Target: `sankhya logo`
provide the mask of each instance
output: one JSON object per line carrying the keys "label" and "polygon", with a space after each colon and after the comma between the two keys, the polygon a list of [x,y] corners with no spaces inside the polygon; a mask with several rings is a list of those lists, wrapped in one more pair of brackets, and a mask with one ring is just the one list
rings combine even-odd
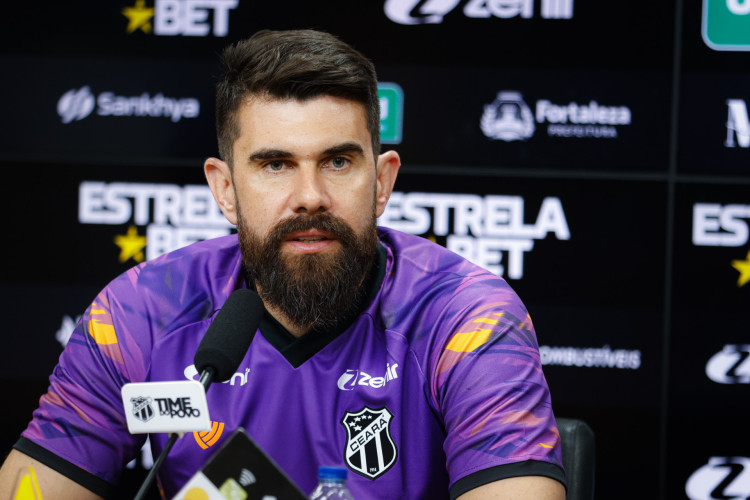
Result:
{"label": "sankhya logo", "polygon": [[706,465],[702,466],[689,477],[685,487],[686,493],[690,500],[737,499],[743,499],[750,498],[750,458],[744,457],[711,457]]}
{"label": "sankhya logo", "polygon": [[722,350],[711,357],[706,366],[706,374],[712,381],[723,384],[750,384],[750,345],[725,345]]}
{"label": "sankhya logo", "polygon": [[65,93],[59,100],[57,106],[57,111],[61,118],[63,123],[66,124],[76,120],[80,120],[90,115],[95,106],[95,99],[88,85],[78,89],[72,89]]}
{"label": "sankhya logo", "polygon": [[[458,6],[461,0],[386,0],[384,7],[385,14],[393,22],[406,25],[429,24],[439,24],[443,22],[444,17]],[[515,17],[530,18],[534,17],[534,8],[535,0],[508,0],[504,1],[490,0],[469,0],[464,7],[463,14],[470,18],[511,18]],[[539,0],[540,12],[541,17],[547,19],[573,19],[573,12],[574,0]]]}
{"label": "sankhya logo", "polygon": [[178,122],[183,118],[195,118],[199,116],[200,110],[200,102],[194,98],[171,98],[159,93],[153,96],[145,92],[138,96],[119,96],[112,92],[101,92],[95,98],[89,86],[84,86],[79,89],[72,89],[66,92],[59,100],[57,104],[57,111],[63,124],[66,124],[86,118],[96,109],[96,114],[100,116],[169,118],[174,123]]}
{"label": "sankhya logo", "polygon": [[483,133],[489,138],[502,140],[508,142],[516,140],[526,140],[532,136],[535,130],[533,115],[519,92],[509,91],[504,91],[497,94],[496,100],[491,104],[485,105],[480,124]]}

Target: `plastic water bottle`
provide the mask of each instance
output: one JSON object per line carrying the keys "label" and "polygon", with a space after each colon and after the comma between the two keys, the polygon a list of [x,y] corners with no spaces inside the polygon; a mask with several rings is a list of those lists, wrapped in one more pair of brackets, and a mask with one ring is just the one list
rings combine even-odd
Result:
{"label": "plastic water bottle", "polygon": [[354,500],[346,485],[347,473],[346,468],[336,467],[319,466],[318,473],[319,482],[316,488],[310,495],[310,500],[325,500],[329,499]]}

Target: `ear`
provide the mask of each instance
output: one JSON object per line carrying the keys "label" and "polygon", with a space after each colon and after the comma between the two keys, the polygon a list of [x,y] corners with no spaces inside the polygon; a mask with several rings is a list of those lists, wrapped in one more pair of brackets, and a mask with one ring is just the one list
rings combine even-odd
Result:
{"label": "ear", "polygon": [[377,161],[377,176],[376,199],[376,217],[380,217],[384,211],[393,189],[401,162],[398,153],[392,150],[379,155]]}
{"label": "ear", "polygon": [[237,224],[237,205],[235,197],[232,174],[228,164],[217,158],[207,158],[204,164],[204,170],[208,184],[219,207],[229,222],[235,225]]}

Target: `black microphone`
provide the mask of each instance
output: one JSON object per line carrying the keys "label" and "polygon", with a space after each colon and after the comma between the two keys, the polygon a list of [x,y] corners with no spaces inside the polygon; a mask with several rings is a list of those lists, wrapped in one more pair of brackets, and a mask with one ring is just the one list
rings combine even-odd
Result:
{"label": "black microphone", "polygon": [[254,291],[247,289],[238,289],[232,293],[207,330],[196,352],[193,363],[200,374],[200,381],[207,390],[210,384],[214,381],[222,382],[228,380],[238,368],[246,353],[263,316],[264,306],[258,294]]}
{"label": "black microphone", "polygon": [[[264,308],[262,301],[256,292],[248,289],[238,289],[231,294],[210,325],[199,345],[194,358],[194,365],[200,374],[200,380],[206,391],[214,380],[222,382],[229,379],[238,368],[248,349],[263,316]],[[143,499],[164,460],[180,435],[172,433],[164,448],[155,462],[134,500]]]}

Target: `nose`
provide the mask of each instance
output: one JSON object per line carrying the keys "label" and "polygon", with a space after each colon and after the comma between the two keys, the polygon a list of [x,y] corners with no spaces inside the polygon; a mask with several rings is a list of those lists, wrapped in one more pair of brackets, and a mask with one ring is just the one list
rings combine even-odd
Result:
{"label": "nose", "polygon": [[292,196],[291,205],[295,213],[305,213],[310,214],[327,211],[330,207],[330,198],[327,191],[324,179],[321,178],[320,174],[316,168],[299,168],[295,176]]}

